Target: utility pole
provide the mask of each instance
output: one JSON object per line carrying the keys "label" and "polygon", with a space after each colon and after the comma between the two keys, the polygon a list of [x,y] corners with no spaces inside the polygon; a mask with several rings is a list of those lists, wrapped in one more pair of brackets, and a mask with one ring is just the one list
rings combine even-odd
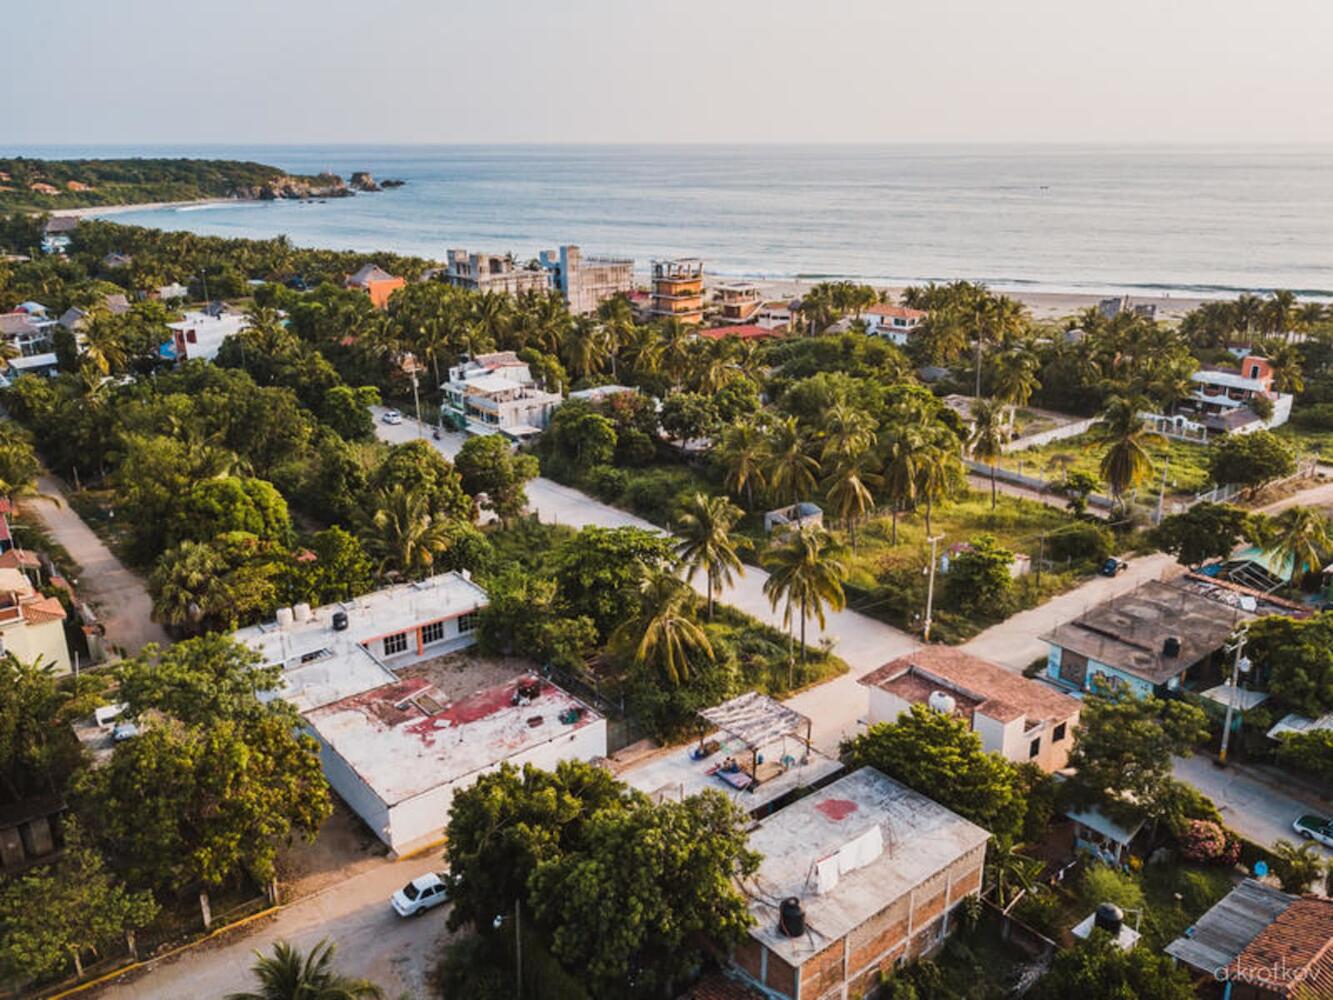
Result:
{"label": "utility pole", "polygon": [[933,593],[937,561],[936,555],[938,542],[944,538],[942,534],[928,538],[931,548],[927,600],[923,631],[923,640],[929,643],[932,620],[933,602]]}
{"label": "utility pole", "polygon": [[1239,674],[1243,672],[1247,674],[1251,667],[1251,661],[1243,656],[1243,650],[1247,640],[1247,630],[1242,627],[1236,642],[1226,647],[1229,652],[1234,650],[1233,669],[1222,738],[1217,762],[1218,766],[1226,766],[1232,719],[1235,708]]}
{"label": "utility pole", "polygon": [[1045,531],[1039,535],[1039,554],[1035,569],[1036,582],[1040,587],[1042,566],[1044,559],[1044,551]]}
{"label": "utility pole", "polygon": [[1170,456],[1169,451],[1165,459],[1161,483],[1159,493],[1154,524],[1158,525],[1162,522],[1164,510],[1164,500],[1167,483],[1167,473],[1169,469]]}

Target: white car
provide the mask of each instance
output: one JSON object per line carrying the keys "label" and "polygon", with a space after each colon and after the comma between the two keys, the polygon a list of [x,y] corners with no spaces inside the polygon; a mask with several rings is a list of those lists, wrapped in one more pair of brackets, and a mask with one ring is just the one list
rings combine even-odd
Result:
{"label": "white car", "polygon": [[1325,846],[1333,848],[1333,820],[1315,814],[1307,814],[1299,817],[1293,824],[1293,829],[1304,839],[1317,841]]}
{"label": "white car", "polygon": [[396,425],[403,423],[403,415],[395,409],[388,409],[382,416],[382,420],[385,424]]}
{"label": "white car", "polygon": [[441,877],[436,873],[428,873],[414,879],[392,895],[391,903],[394,910],[400,917],[409,917],[418,915],[447,901],[447,889]]}

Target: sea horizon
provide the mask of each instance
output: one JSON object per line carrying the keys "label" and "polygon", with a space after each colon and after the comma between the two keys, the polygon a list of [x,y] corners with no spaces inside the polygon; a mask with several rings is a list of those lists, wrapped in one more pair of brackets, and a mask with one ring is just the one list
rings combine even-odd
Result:
{"label": "sea horizon", "polygon": [[116,221],[230,237],[288,236],[294,244],[366,252],[382,250],[440,258],[448,247],[513,253],[522,260],[563,243],[579,244],[587,254],[631,256],[642,271],[653,257],[698,256],[716,277],[803,281],[848,279],[890,286],[966,278],[1006,291],[1216,298],[1288,287],[1302,297],[1333,298],[1333,144],[1099,143],[442,143],[27,145],[12,152],[35,157],[188,156],[256,160],[295,173],[366,171],[407,181],[402,189],[324,202],[228,203],[117,212]]}

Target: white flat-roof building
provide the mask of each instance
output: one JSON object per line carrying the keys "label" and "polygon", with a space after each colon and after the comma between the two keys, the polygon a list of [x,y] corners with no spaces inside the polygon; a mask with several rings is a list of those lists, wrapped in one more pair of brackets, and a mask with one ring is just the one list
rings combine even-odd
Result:
{"label": "white flat-roof building", "polygon": [[179,361],[189,359],[214,360],[226,338],[238,334],[247,327],[248,321],[246,315],[226,312],[216,316],[203,312],[189,311],[182,320],[166,324],[173,332],[171,340],[161,346],[159,353],[165,359]]}
{"label": "white flat-roof building", "polygon": [[749,846],[764,857],[754,881],[750,911],[756,921],[746,940],[734,950],[732,962],[772,997],[845,999],[869,993],[899,962],[936,951],[954,924],[954,909],[967,897],[979,894],[988,832],[873,768],[862,768],[765,817],[749,837]]}
{"label": "white flat-roof building", "polygon": [[565,759],[606,756],[606,729],[603,717],[550,683],[529,675],[451,700],[431,680],[429,660],[473,646],[477,612],[489,602],[485,591],[461,573],[446,573],[415,583],[402,584],[317,609],[302,606],[280,609],[277,620],[237,631],[234,637],[257,651],[266,664],[282,667],[281,696],[297,707],[318,744],[328,783],[386,844],[396,852],[437,838],[447,823],[453,794],[503,763],[532,763],[548,768]]}
{"label": "white flat-roof building", "polygon": [[627,295],[634,289],[633,260],[629,258],[583,256],[580,246],[564,245],[556,251],[546,250],[540,252],[539,261],[549,276],[551,283],[563,296],[571,314],[584,315],[594,312],[602,302],[621,294]]}
{"label": "white flat-roof building", "polygon": [[537,434],[548,424],[551,415],[564,399],[561,395],[540,389],[531,374],[529,366],[510,351],[478,355],[449,369],[449,381],[440,387],[444,394],[443,407],[469,432],[483,434],[500,432],[516,441]]}

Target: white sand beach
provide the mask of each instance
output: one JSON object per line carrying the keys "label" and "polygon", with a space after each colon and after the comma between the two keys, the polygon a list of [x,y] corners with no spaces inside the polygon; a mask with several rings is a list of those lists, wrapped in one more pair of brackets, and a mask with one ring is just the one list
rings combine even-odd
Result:
{"label": "white sand beach", "polygon": [[64,217],[87,218],[113,215],[128,212],[193,207],[224,203],[237,204],[253,202],[257,199],[219,198],[148,203],[88,206],[65,209],[54,209],[49,213],[54,217]]}

